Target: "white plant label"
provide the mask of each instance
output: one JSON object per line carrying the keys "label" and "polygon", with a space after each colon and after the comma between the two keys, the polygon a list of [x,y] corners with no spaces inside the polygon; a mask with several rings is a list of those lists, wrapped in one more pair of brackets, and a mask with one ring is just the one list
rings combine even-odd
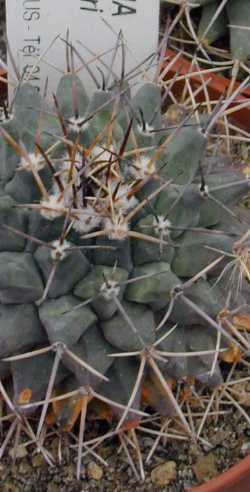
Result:
{"label": "white plant label", "polygon": [[[100,74],[96,69],[96,62],[93,62],[94,54],[110,66],[115,52],[118,33],[122,31],[126,56],[126,69],[127,73],[156,51],[158,42],[159,28],[159,0],[6,0],[7,20],[7,33],[11,51],[20,74],[42,92],[47,84],[49,94],[55,91],[62,72],[66,71],[66,40],[68,31],[68,39],[93,71],[95,76],[101,78]],[[74,53],[74,61],[76,72],[79,68],[79,75],[90,93],[93,89],[93,80],[86,69],[80,69],[83,65],[78,56]],[[119,48],[112,70],[119,76],[121,72],[122,50]],[[9,56],[8,62],[10,79],[17,79]],[[99,60],[98,64],[100,69],[105,72],[105,66]]]}

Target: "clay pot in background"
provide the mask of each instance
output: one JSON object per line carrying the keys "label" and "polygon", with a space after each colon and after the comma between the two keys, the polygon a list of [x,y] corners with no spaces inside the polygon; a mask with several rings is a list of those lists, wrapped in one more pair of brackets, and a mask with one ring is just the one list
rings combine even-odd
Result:
{"label": "clay pot in background", "polygon": [[[205,83],[210,79],[210,80],[207,86],[208,93],[211,100],[218,100],[221,96],[226,95],[230,85],[230,80],[218,74],[210,72],[201,76]],[[181,56],[173,64],[166,75],[166,79],[172,79],[178,71],[178,77],[177,79],[190,73],[194,72],[195,68],[191,64],[185,57]],[[250,127],[250,103],[249,106],[232,113],[231,117],[234,122],[248,130]],[[195,90],[202,85],[202,81],[201,77],[198,73],[195,74],[188,77],[194,91]],[[250,88],[248,87],[242,91],[242,94],[235,99],[237,104],[250,101]],[[181,96],[185,82],[184,78],[181,80],[177,80],[174,85],[172,91],[177,96]],[[176,57],[177,53],[167,48],[166,53],[166,60],[163,65],[167,66]],[[201,102],[205,101],[205,95],[203,89],[199,94],[196,99],[197,102]],[[239,82],[236,82],[234,90],[240,85]],[[235,100],[230,107],[233,108],[235,105]],[[250,492],[250,483],[249,485],[249,492]]]}
{"label": "clay pot in background", "polygon": [[217,477],[202,485],[194,488],[192,488],[190,492],[250,492],[250,456],[245,457],[242,461]]}

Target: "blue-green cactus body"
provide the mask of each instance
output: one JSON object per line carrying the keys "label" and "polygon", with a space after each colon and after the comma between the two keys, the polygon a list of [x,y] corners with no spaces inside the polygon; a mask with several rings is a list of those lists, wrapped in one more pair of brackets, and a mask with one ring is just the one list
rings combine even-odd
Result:
{"label": "blue-green cactus body", "polygon": [[[235,250],[235,242],[244,232],[244,224],[232,226],[234,235],[230,231],[231,211],[249,187],[238,173],[210,174],[206,167],[206,150],[207,140],[202,127],[181,127],[171,133],[161,113],[161,88],[156,84],[146,82],[131,99],[129,90],[119,98],[119,90],[98,90],[88,99],[83,85],[75,74],[66,74],[61,78],[54,103],[50,108],[27,83],[18,89],[13,109],[13,119],[2,125],[3,130],[0,145],[0,351],[1,359],[46,346],[60,351],[62,370],[53,382],[61,388],[73,389],[77,387],[97,389],[105,397],[122,405],[127,405],[137,377],[140,358],[153,352],[156,341],[175,324],[175,330],[161,342],[157,350],[181,353],[216,349],[216,318],[224,306],[225,291],[220,282]],[[52,366],[51,348],[38,358],[12,362],[12,375],[15,401],[19,401],[22,391],[29,387],[33,400],[44,398]],[[209,372],[213,362],[213,356],[181,357],[177,354],[160,366],[165,377],[180,378],[190,376],[213,386],[221,381],[219,362],[215,365],[213,379]],[[165,415],[169,410],[169,401],[164,410],[161,395],[156,405]],[[133,403],[133,408],[139,408],[141,383]],[[221,254],[224,261],[208,268]],[[1,369],[4,362],[0,361],[0,375],[8,376],[9,372]],[[122,414],[121,408],[114,407],[118,416]],[[130,409],[127,420],[135,416]],[[32,379],[33,366],[36,376]]]}

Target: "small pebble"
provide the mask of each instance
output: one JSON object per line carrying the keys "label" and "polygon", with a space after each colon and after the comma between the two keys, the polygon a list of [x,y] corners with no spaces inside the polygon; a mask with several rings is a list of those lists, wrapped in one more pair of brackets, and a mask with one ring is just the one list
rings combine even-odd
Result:
{"label": "small pebble", "polygon": [[189,450],[191,456],[195,458],[198,458],[200,456],[201,452],[201,451],[198,445],[196,444],[191,444]]}
{"label": "small pebble", "polygon": [[213,478],[218,475],[218,471],[216,465],[215,457],[213,453],[210,453],[204,456],[201,455],[198,459],[195,465],[193,465],[193,470],[197,479],[199,483],[202,483],[207,481]]}
{"label": "small pebble", "polygon": [[170,461],[158,466],[152,470],[151,475],[151,479],[152,483],[161,487],[163,487],[167,485],[172,481],[176,479],[177,474],[176,469],[176,464],[174,461]]}
{"label": "small pebble", "polygon": [[37,468],[42,466],[45,465],[46,462],[42,454],[39,454],[35,455],[32,459],[32,464],[34,468]]}
{"label": "small pebble", "polygon": [[18,468],[19,473],[22,474],[31,474],[32,472],[32,468],[30,464],[25,460],[23,460],[20,464]]}
{"label": "small pebble", "polygon": [[18,445],[15,453],[13,447],[9,452],[9,454],[12,459],[17,458],[17,459],[24,458],[27,456],[28,452],[27,453],[27,448],[22,445]]}
{"label": "small pebble", "polygon": [[149,447],[151,448],[154,444],[154,439],[150,438],[151,437],[147,437],[143,439],[143,443],[145,447]]}
{"label": "small pebble", "polygon": [[94,462],[90,462],[87,467],[87,473],[89,478],[98,481],[102,479],[103,475],[103,470],[99,465]]}
{"label": "small pebble", "polygon": [[60,492],[60,488],[55,483],[51,483],[48,485],[47,492]]}

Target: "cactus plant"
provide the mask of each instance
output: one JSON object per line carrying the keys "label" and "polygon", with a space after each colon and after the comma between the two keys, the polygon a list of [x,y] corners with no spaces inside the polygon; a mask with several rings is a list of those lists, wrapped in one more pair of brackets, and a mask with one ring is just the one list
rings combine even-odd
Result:
{"label": "cactus plant", "polygon": [[[161,85],[157,82],[142,81],[136,93],[131,95],[128,84],[115,78],[113,87],[98,88],[89,99],[81,81],[72,69],[62,77],[53,101],[45,101],[29,83],[20,82],[15,94],[12,111],[1,124],[0,162],[0,358],[1,391],[7,406],[23,422],[42,404],[37,434],[42,448],[42,431],[45,420],[56,422],[64,429],[71,428],[81,411],[81,438],[86,408],[93,396],[110,405],[121,429],[137,424],[144,412],[141,404],[143,388],[153,376],[162,390],[151,386],[151,405],[164,414],[171,412],[178,415],[186,431],[192,432],[168,382],[169,377],[181,380],[189,376],[212,387],[221,383],[222,376],[216,350],[229,350],[232,344],[245,350],[241,342],[221,319],[220,315],[227,302],[227,314],[238,306],[230,279],[232,268],[239,283],[239,305],[244,304],[249,293],[249,237],[247,224],[238,218],[237,203],[249,188],[249,181],[236,171],[210,172],[206,165],[206,150],[211,122],[216,120],[214,113],[197,125],[192,113],[173,128],[169,127],[161,109]],[[82,447],[79,443],[78,476]]]}
{"label": "cactus plant", "polygon": [[250,55],[249,44],[250,11],[249,2],[242,0],[228,0],[225,4],[224,9],[220,8],[221,2],[217,1],[214,1],[203,7],[198,34],[198,38],[203,40],[204,43],[210,44],[222,37],[227,33],[227,26],[229,23],[230,41],[230,49],[232,58],[239,61],[246,62]]}
{"label": "cactus plant", "polygon": [[172,3],[188,10],[193,9],[202,8],[197,35],[197,39],[205,45],[210,45],[224,36],[229,32],[230,40],[230,48],[232,59],[246,62],[250,55],[249,43],[250,11],[248,0],[191,0],[187,2],[182,0],[163,0],[164,3]]}
{"label": "cactus plant", "polygon": [[[174,40],[182,43],[188,33],[187,45],[188,55],[193,54],[197,57],[199,62],[205,62],[205,66],[210,65],[213,70],[221,65],[221,73],[225,76],[225,70],[231,69],[231,81],[228,92],[228,96],[232,92],[236,79],[241,80],[249,75],[249,67],[248,63],[250,55],[250,5],[248,0],[193,0],[187,2],[183,0],[166,0],[167,5],[173,3],[180,6],[179,12],[173,19],[173,25],[177,24],[178,28]],[[185,33],[182,29],[177,21],[183,15],[186,21]],[[180,27],[182,35],[177,34]],[[193,43],[195,50],[191,47]]]}

